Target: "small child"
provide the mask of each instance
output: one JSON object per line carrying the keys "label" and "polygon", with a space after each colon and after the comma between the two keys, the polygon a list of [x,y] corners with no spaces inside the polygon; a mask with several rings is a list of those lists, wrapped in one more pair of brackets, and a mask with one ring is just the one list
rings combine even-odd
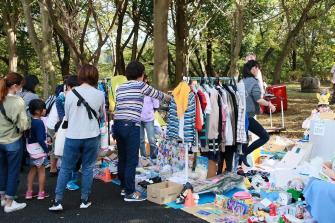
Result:
{"label": "small child", "polygon": [[38,173],[39,191],[37,199],[42,200],[47,196],[45,192],[45,167],[47,160],[47,156],[48,152],[46,128],[41,118],[45,115],[46,109],[46,105],[41,99],[35,99],[30,102],[29,106],[29,110],[32,116],[31,119],[31,128],[29,137],[27,139],[27,149],[29,153],[30,157],[30,163],[31,167],[27,179],[27,190],[25,198],[28,200],[32,199],[34,195],[33,192],[33,183],[37,172]]}
{"label": "small child", "polygon": [[137,61],[134,61],[127,65],[126,72],[127,82],[119,86],[116,91],[116,107],[114,117],[113,133],[117,143],[119,161],[118,164],[118,173],[121,184],[121,195],[124,196],[124,200],[128,202],[145,200],[140,193],[135,191],[135,175],[138,162],[140,142],[140,134],[141,116],[144,100],[144,96],[148,96],[163,101],[161,100],[169,101],[171,97],[153,88],[143,81],[145,68],[144,65]]}

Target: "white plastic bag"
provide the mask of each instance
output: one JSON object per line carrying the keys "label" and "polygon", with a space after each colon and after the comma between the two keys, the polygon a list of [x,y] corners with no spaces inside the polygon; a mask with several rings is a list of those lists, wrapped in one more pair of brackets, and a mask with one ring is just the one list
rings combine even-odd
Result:
{"label": "white plastic bag", "polygon": [[55,145],[55,150],[54,152],[55,156],[63,156],[65,140],[66,136],[66,133],[67,129],[63,129],[62,127],[64,120],[63,121],[60,126],[56,134]]}

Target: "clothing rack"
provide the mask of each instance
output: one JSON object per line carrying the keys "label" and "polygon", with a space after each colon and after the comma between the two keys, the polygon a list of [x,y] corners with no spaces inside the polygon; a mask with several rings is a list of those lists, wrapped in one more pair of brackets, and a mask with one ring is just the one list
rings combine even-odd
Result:
{"label": "clothing rack", "polygon": [[186,82],[193,81],[208,81],[213,84],[216,81],[223,81],[225,83],[232,84],[236,86],[236,79],[233,77],[195,77],[183,76],[183,80]]}

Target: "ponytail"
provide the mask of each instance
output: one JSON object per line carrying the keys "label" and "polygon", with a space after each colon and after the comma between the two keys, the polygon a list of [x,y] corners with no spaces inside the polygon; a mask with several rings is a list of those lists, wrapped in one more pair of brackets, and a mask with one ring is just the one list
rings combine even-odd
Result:
{"label": "ponytail", "polygon": [[4,78],[0,80],[0,102],[3,102],[8,93],[8,89],[6,85],[6,79]]}
{"label": "ponytail", "polygon": [[5,99],[8,93],[9,88],[16,84],[17,85],[21,85],[23,81],[23,77],[19,74],[14,72],[11,72],[7,74],[6,77],[0,80],[0,102],[3,102]]}

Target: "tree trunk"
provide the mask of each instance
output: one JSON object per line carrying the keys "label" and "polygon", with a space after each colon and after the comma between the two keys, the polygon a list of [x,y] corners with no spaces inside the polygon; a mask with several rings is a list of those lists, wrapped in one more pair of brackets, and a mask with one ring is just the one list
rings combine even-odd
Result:
{"label": "tree trunk", "polygon": [[186,65],[188,49],[187,44],[188,31],[187,22],[186,9],[187,5],[186,0],[176,0],[176,33],[175,37],[176,47],[176,74],[175,85],[181,81],[183,76],[187,76],[188,75],[187,70],[187,63]]}
{"label": "tree trunk", "polygon": [[212,77],[214,76],[213,73],[212,55],[212,41],[210,37],[210,33],[208,33],[207,41],[206,44],[206,48],[207,62],[206,69],[208,76]]}
{"label": "tree trunk", "polygon": [[124,15],[125,15],[128,3],[128,0],[126,0],[123,2],[123,6],[117,11],[118,17],[118,22],[117,33],[115,49],[116,51],[116,71],[118,75],[124,75],[125,73],[125,63],[123,53],[122,44],[121,46],[123,27],[123,23]]}
{"label": "tree trunk", "polygon": [[200,53],[199,49],[196,49],[195,52],[196,57],[203,77],[207,77],[209,75],[206,72],[205,64],[200,54]]}
{"label": "tree trunk", "polygon": [[170,0],[154,0],[154,75],[153,79],[154,81],[154,85],[161,90],[167,91],[169,87],[168,64],[168,41],[167,37],[168,27],[168,13]]}
{"label": "tree trunk", "polygon": [[136,1],[133,2],[133,10],[132,8],[133,14],[132,12],[133,16],[134,27],[133,32],[134,32],[132,48],[131,61],[132,61],[136,60],[137,56],[138,48],[138,40],[140,24],[140,17],[141,13],[142,13],[140,9],[143,4],[144,4],[144,0],[140,0],[142,1],[139,3]]}
{"label": "tree trunk", "polygon": [[16,28],[14,24],[10,24],[10,26],[6,28],[6,33],[8,41],[8,45],[9,61],[9,72],[17,72],[17,64],[18,60],[16,42]]}
{"label": "tree trunk", "polygon": [[303,10],[298,22],[294,28],[290,31],[289,32],[285,41],[283,45],[282,50],[278,57],[277,62],[275,66],[273,76],[273,80],[274,84],[276,84],[280,83],[281,70],[287,56],[291,50],[294,40],[298,35],[299,34],[308,18],[308,14],[315,4],[316,4],[322,0],[309,0],[307,4]]}
{"label": "tree trunk", "polygon": [[44,89],[43,94],[44,98],[47,98],[48,94],[50,93],[49,88],[50,85],[51,89],[50,89],[52,93],[55,91],[56,85],[55,69],[52,62],[52,27],[49,18],[49,14],[47,9],[45,0],[41,0],[39,3],[40,7],[41,18],[42,32],[42,55],[44,59],[43,62],[42,69],[44,69]]}
{"label": "tree trunk", "polygon": [[294,49],[292,52],[292,69],[294,72],[297,68],[297,51]]}
{"label": "tree trunk", "polygon": [[228,71],[229,76],[234,77],[239,74],[238,73],[238,68],[237,63],[238,61],[241,48],[242,41],[243,35],[243,16],[244,10],[243,8],[244,6],[237,2],[235,2],[236,8],[233,18],[233,29],[231,39],[231,45],[232,43],[231,52],[231,57],[230,61],[231,61],[230,65],[229,72]]}
{"label": "tree trunk", "polygon": [[4,1],[0,4],[3,21],[3,25],[4,33],[5,31],[7,37],[8,51],[8,68],[9,72],[17,72],[18,58],[17,53],[17,49],[16,45],[17,41],[16,33],[17,31],[16,27],[18,22],[19,13],[18,5],[17,7],[17,2],[13,1],[8,1],[2,0]]}
{"label": "tree trunk", "polygon": [[43,98],[46,99],[50,91],[49,86],[49,79],[50,77],[51,90],[54,91],[56,83],[55,82],[55,71],[54,67],[52,63],[51,45],[52,37],[52,29],[49,20],[49,14],[47,9],[45,6],[45,0],[41,0],[39,3],[41,20],[42,40],[38,39],[33,21],[31,9],[32,0],[21,0],[23,7],[30,41],[39,59],[40,64],[43,76]]}

